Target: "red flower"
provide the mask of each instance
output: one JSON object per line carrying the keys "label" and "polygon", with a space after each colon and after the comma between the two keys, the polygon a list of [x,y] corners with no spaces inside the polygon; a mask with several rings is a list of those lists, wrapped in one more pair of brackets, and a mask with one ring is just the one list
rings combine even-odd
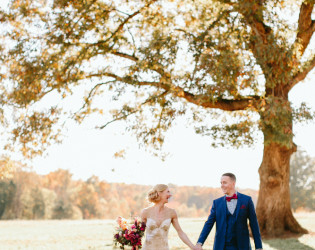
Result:
{"label": "red flower", "polygon": [[133,223],[129,223],[128,225],[126,220],[120,217],[118,217],[118,221],[126,221],[126,226],[125,228],[121,227],[117,228],[118,234],[117,232],[114,236],[114,241],[115,245],[120,245],[121,247],[128,246],[132,246],[132,249],[135,249],[135,246],[139,246],[139,250],[140,249],[142,245],[141,243],[141,239],[144,235],[145,227],[146,227],[145,223],[135,219]]}

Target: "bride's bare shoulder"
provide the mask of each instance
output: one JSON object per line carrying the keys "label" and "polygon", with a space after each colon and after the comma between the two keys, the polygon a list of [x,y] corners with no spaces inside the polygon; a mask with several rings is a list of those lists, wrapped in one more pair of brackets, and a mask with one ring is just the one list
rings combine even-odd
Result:
{"label": "bride's bare shoulder", "polygon": [[152,207],[145,207],[147,208],[143,208],[142,212],[140,213],[145,214],[151,213],[150,212],[152,209]]}
{"label": "bride's bare shoulder", "polygon": [[147,219],[149,214],[148,209],[149,208],[145,208],[143,209],[142,210],[140,216],[143,221],[146,222]]}
{"label": "bride's bare shoulder", "polygon": [[167,207],[168,211],[171,216],[172,217],[178,216],[177,215],[176,210],[172,208]]}

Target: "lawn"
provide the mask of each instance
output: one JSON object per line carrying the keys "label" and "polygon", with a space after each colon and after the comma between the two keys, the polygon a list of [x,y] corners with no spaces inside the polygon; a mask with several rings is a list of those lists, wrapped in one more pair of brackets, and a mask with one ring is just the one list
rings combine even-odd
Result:
{"label": "lawn", "polygon": [[[73,249],[77,250],[92,249],[113,249],[112,244],[112,240],[115,224],[115,222],[111,220],[59,221],[53,221],[0,221],[0,250],[7,250],[14,249],[29,250],[46,249],[61,250],[65,249],[69,250]],[[289,239],[263,240],[264,250],[315,250],[315,234],[312,233],[295,239]],[[180,219],[180,223],[183,229],[194,243],[196,242],[204,222],[204,219]],[[294,215],[303,226],[311,231],[315,232],[315,213],[302,213]],[[172,227],[169,234],[169,243],[171,250],[183,250],[188,249],[179,239]],[[208,250],[212,249],[214,233],[213,231],[205,244],[204,250]]]}

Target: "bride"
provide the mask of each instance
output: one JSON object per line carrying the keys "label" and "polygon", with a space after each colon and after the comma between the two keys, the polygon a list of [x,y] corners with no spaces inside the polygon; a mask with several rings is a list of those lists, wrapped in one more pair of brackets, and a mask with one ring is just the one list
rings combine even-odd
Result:
{"label": "bride", "polygon": [[194,246],[185,233],[184,233],[179,224],[177,215],[175,210],[167,207],[165,204],[168,203],[168,200],[171,196],[168,186],[163,184],[157,184],[153,189],[149,191],[148,196],[148,200],[155,204],[149,207],[142,210],[141,214],[141,218],[146,224],[146,236],[144,244],[142,250],[169,250],[168,243],[168,232],[171,224],[173,225],[177,232],[181,240],[193,250]]}

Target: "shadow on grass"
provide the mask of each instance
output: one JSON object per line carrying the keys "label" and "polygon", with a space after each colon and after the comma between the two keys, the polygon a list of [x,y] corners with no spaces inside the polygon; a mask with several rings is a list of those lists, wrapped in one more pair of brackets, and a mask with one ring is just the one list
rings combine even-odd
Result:
{"label": "shadow on grass", "polygon": [[289,238],[291,239],[285,239],[269,240],[265,240],[263,241],[264,243],[269,245],[269,246],[278,250],[315,250],[315,248],[311,247],[300,242],[298,239],[294,238]]}

